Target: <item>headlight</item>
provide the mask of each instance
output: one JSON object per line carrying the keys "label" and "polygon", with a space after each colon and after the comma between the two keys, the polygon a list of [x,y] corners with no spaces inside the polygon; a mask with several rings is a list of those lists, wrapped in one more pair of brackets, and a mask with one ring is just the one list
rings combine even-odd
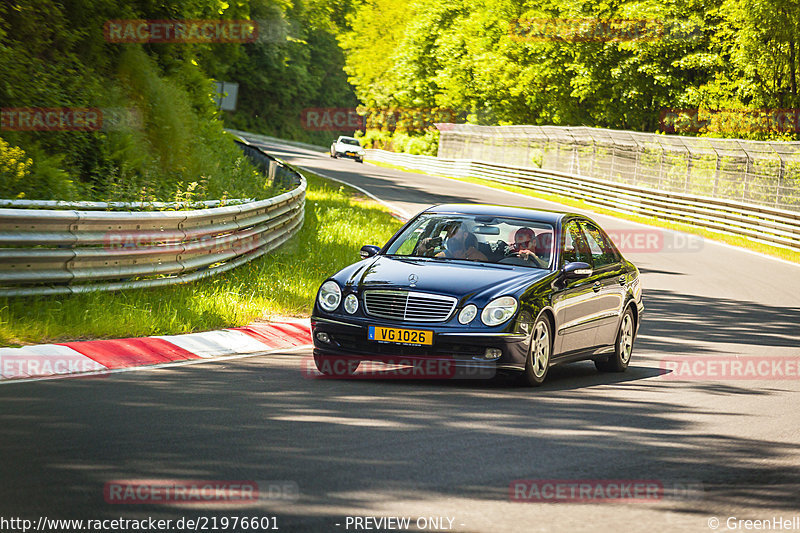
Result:
{"label": "headlight", "polygon": [[318,301],[323,310],[331,312],[335,310],[339,305],[341,300],[341,290],[336,282],[329,280],[324,283],[321,287],[318,296]]}
{"label": "headlight", "polygon": [[358,299],[354,294],[350,294],[344,298],[344,308],[348,314],[353,314],[357,311],[358,307]]}
{"label": "headlight", "polygon": [[462,309],[458,316],[458,321],[462,324],[468,324],[476,317],[478,309],[474,304],[469,304]]}
{"label": "headlight", "polygon": [[484,309],[481,315],[481,319],[484,324],[488,326],[495,326],[501,324],[511,318],[517,309],[518,304],[516,298],[509,296],[504,296],[491,301]]}

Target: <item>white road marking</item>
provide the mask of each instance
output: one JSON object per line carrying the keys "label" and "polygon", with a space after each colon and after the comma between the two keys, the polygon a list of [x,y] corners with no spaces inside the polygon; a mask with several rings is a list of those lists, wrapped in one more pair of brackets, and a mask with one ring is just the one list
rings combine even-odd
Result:
{"label": "white road marking", "polygon": [[229,355],[260,352],[270,347],[243,332],[228,330],[220,330],[180,335],[168,335],[155,337],[171,343],[202,358],[209,358]]}

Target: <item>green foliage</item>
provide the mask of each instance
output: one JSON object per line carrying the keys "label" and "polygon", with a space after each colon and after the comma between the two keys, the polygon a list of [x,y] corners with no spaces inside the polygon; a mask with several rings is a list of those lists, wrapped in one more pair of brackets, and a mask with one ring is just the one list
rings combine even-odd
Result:
{"label": "green foliage", "polygon": [[[659,132],[664,109],[734,110],[800,107],[800,11],[795,0],[527,0],[491,0],[481,3],[454,0],[377,0],[336,3],[322,0],[131,0],[14,0],[0,4],[0,107],[50,107],[73,106],[131,110],[136,120],[94,132],[2,132],[8,145],[22,149],[32,161],[22,177],[4,179],[0,187],[6,197],[128,200],[163,199],[189,195],[198,199],[264,195],[267,191],[222,129],[223,125],[326,146],[340,132],[310,131],[300,123],[303,109],[318,107],[362,107],[373,116],[399,108],[409,115],[433,112],[481,125],[528,124],[581,125]],[[220,19],[251,19],[258,23],[259,37],[253,44],[115,44],[104,40],[103,23],[112,19]],[[376,121],[363,133],[367,144],[416,153],[434,154],[437,138],[431,120]],[[659,31],[646,37],[602,35],[581,41],[562,33],[538,39],[525,21],[573,21],[642,20]],[[797,132],[731,130],[730,123],[717,116],[698,134],[789,139],[798,137]],[[239,82],[238,111],[215,110],[210,79]]]}
{"label": "green foliage", "polygon": [[[582,125],[659,132],[661,112],[667,108],[724,109],[800,107],[797,93],[800,71],[800,13],[796,0],[655,0],[633,1],[578,0],[574,2],[491,0],[479,3],[456,0],[418,0],[409,4],[404,0],[377,0],[359,5],[350,17],[351,29],[339,39],[347,53],[346,70],[360,100],[368,106],[447,108],[468,116],[468,122],[487,125],[526,124]],[[570,37],[566,22],[587,25],[610,20],[644,21],[652,33],[640,35],[606,32],[583,40]],[[528,30],[532,21],[560,21],[559,29],[545,38]],[[722,131],[713,127],[703,133],[782,138],[777,132]],[[406,133],[422,136],[424,131]]]}
{"label": "green foliage", "polygon": [[[136,0],[122,4],[114,0],[16,0],[0,4],[0,108],[84,107],[101,109],[105,118],[116,115],[131,119],[105,125],[100,131],[3,131],[3,137],[10,145],[22,148],[33,161],[22,178],[0,182],[1,196],[73,200],[164,200],[187,196],[198,200],[243,197],[262,197],[273,193],[223,130],[223,118],[232,125],[245,124],[252,129],[299,137],[307,134],[300,127],[300,109],[313,106],[355,106],[355,100],[341,67],[344,59],[336,41],[336,19],[344,23],[345,10],[319,1],[247,0],[237,1],[205,0],[153,2]],[[256,44],[122,44],[106,42],[102,29],[105,21],[117,19],[252,19],[258,21],[262,36]],[[218,112],[213,102],[211,78],[240,82],[239,112]],[[288,28],[286,33],[272,31],[276,21]],[[320,134],[320,139],[328,143],[330,134]]]}
{"label": "green foliage", "polygon": [[375,148],[398,152],[402,152],[417,155],[436,155],[438,148],[438,140],[439,136],[438,131],[427,131],[420,135],[413,135],[403,132],[393,132],[376,129],[369,129],[358,137],[362,140],[362,145],[368,148]]}
{"label": "green foliage", "polygon": [[[346,25],[346,15],[351,6],[349,2],[340,3],[321,0],[288,0],[282,3],[252,0],[250,4],[250,15],[253,20],[259,21],[261,37],[257,42],[247,46],[238,60],[228,65],[225,76],[240,83],[238,110],[226,117],[226,122],[235,128],[326,146],[339,133],[352,135],[352,131],[324,132],[305,129],[300,120],[303,109],[318,107],[356,107],[358,102],[343,70],[345,60],[343,52],[337,42],[337,36]],[[220,79],[221,75],[212,70],[211,74]]]}
{"label": "green foliage", "polygon": [[0,196],[5,197],[17,198],[25,195],[22,189],[23,185],[22,183],[26,176],[29,175],[32,161],[21,148],[11,146],[0,137]]}

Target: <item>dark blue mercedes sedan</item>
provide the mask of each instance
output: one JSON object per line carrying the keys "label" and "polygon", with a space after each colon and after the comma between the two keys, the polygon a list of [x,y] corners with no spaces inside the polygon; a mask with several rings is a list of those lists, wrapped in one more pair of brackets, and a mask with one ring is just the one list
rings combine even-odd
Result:
{"label": "dark blue mercedes sedan", "polygon": [[323,374],[343,376],[355,375],[362,361],[402,364],[445,362],[454,368],[518,373],[527,385],[541,385],[552,365],[590,358],[600,371],[621,372],[628,367],[643,308],[638,268],[624,258],[606,233],[592,219],[576,214],[511,207],[470,204],[448,204],[427,208],[403,226],[382,248],[368,244],[361,249],[362,260],[338,272],[323,283],[318,292],[311,318],[315,365]]}

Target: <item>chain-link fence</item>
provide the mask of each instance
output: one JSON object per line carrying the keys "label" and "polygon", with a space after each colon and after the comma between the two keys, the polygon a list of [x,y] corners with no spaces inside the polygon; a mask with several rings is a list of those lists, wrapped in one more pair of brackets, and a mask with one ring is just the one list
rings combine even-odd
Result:
{"label": "chain-link fence", "polygon": [[768,142],[652,134],[584,127],[532,126],[483,126],[459,124],[436,124],[440,130],[438,157],[448,159],[469,159],[526,168],[541,168],[659,190],[741,201],[750,203],[800,211],[800,142]]}

